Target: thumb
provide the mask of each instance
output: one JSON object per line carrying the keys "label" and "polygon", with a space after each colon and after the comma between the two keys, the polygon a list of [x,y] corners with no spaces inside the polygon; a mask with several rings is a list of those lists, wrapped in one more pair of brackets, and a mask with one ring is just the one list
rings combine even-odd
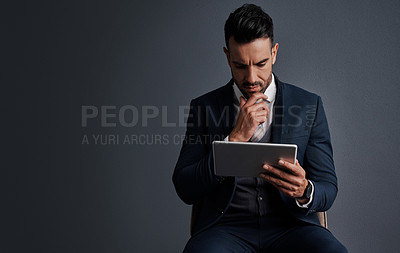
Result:
{"label": "thumb", "polygon": [[240,108],[242,108],[246,102],[246,101],[242,95],[240,98]]}

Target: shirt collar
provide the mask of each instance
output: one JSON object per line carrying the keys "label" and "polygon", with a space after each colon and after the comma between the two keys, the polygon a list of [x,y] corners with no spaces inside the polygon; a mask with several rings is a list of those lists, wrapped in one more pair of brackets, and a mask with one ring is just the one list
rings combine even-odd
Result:
{"label": "shirt collar", "polygon": [[[276,85],[274,75],[273,73],[272,76],[271,82],[268,86],[264,93],[268,98],[267,101],[271,103],[272,103],[275,101],[276,91]],[[242,96],[244,97],[243,93],[241,92],[236,83],[235,82],[233,86],[234,92],[234,99],[237,104],[240,104],[240,97]]]}

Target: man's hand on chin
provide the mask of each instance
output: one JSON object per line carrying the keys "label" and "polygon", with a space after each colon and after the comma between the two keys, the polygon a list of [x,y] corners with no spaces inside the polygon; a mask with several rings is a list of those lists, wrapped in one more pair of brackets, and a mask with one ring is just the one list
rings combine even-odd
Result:
{"label": "man's hand on chin", "polygon": [[258,126],[263,123],[267,120],[269,114],[269,110],[266,103],[257,103],[258,100],[265,100],[269,98],[263,93],[258,92],[253,94],[247,101],[242,97],[240,97],[240,109],[235,126],[231,133],[229,135],[229,141],[244,142],[248,141],[252,136]]}

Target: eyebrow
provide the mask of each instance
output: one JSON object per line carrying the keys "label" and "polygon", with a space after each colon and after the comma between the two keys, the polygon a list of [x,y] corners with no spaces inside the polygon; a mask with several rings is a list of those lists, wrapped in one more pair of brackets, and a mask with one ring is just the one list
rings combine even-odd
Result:
{"label": "eyebrow", "polygon": [[[261,64],[267,61],[268,60],[270,59],[268,58],[266,58],[254,64],[256,65]],[[235,64],[240,65],[248,65],[241,62],[233,60],[232,62]]]}

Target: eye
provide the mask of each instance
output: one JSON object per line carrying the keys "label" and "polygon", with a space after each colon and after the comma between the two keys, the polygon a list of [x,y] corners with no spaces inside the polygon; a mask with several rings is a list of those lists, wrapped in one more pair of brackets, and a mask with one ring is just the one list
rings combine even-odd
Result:
{"label": "eye", "polygon": [[265,61],[264,63],[258,63],[257,66],[260,67],[260,68],[265,66],[266,65]]}
{"label": "eye", "polygon": [[236,64],[238,65],[235,65],[237,69],[244,69],[248,66],[245,65],[242,65]]}

